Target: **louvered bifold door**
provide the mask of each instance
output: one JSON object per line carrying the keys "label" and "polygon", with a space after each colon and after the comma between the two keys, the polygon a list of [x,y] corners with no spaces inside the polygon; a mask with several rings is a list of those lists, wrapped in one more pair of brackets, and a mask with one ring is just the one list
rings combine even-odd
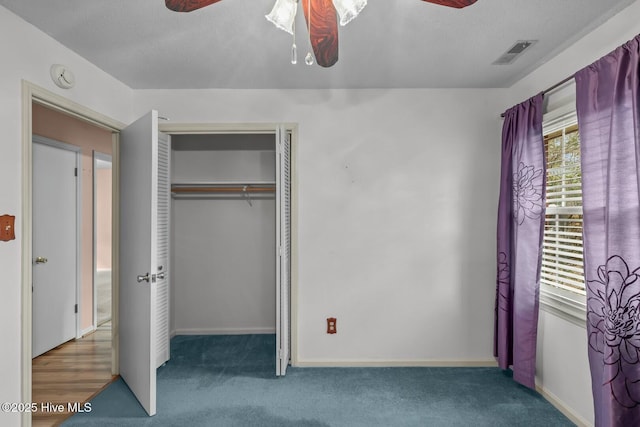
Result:
{"label": "louvered bifold door", "polygon": [[291,284],[290,264],[291,236],[291,160],[290,156],[291,148],[291,132],[283,128],[279,128],[276,133],[276,228],[277,239],[276,252],[276,347],[276,375],[281,376],[285,375],[290,361],[291,332],[290,327],[290,306]]}
{"label": "louvered bifold door", "polygon": [[169,334],[169,273],[168,269],[169,261],[170,237],[170,137],[165,134],[159,133],[158,142],[158,200],[157,243],[158,247],[157,254],[158,258],[157,287],[157,360],[156,367],[160,366],[170,359]]}

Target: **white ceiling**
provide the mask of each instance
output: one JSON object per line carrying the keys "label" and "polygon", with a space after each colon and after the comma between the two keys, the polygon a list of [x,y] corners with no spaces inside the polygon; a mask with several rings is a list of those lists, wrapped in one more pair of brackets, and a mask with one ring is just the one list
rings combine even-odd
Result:
{"label": "white ceiling", "polygon": [[[336,65],[328,69],[304,65],[304,57],[310,46],[300,10],[297,19],[298,65],[290,65],[291,36],[275,27],[265,19],[275,0],[226,0],[190,13],[178,13],[167,10],[162,0],[0,0],[1,4],[134,89],[189,88],[471,88],[508,87],[635,0],[478,0],[476,4],[460,11],[415,0],[371,0],[360,16],[345,27],[340,27],[340,59]],[[540,40],[511,65],[491,65],[494,61],[517,41],[529,39]]]}

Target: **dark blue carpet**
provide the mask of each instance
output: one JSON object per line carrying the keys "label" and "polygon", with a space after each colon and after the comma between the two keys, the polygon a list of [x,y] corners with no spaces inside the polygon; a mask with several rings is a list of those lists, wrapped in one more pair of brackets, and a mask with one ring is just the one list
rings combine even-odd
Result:
{"label": "dark blue carpet", "polygon": [[116,381],[92,400],[92,412],[74,415],[64,423],[64,427],[79,426],[270,426],[277,427],[366,426],[487,426],[495,427],[532,426],[570,426],[574,425],[538,394],[514,383],[508,374],[496,368],[289,368],[285,378],[275,378],[275,337],[271,335],[245,335],[241,336],[177,336],[171,342],[171,360],[157,371],[157,414],[152,418],[147,416],[122,380]]}

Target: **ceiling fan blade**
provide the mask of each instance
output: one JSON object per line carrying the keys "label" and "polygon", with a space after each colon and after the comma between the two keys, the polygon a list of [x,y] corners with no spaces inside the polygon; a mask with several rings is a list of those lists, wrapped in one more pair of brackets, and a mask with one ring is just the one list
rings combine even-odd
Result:
{"label": "ceiling fan blade", "polygon": [[[317,64],[324,67],[330,67],[338,61],[338,26],[337,13],[332,0],[300,0],[303,6],[305,18],[306,18],[308,27],[310,21],[310,38]],[[308,10],[310,2],[311,11]]]}
{"label": "ceiling fan blade", "polygon": [[475,3],[477,0],[423,0],[423,1],[440,5],[456,8],[463,8],[471,5]]}
{"label": "ceiling fan blade", "polygon": [[172,11],[181,12],[188,12],[199,9],[218,2],[222,0],[165,0],[166,7]]}

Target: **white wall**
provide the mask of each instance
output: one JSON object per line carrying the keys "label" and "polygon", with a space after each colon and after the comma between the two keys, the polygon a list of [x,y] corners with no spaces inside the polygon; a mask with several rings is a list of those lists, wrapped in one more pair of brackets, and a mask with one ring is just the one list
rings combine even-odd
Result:
{"label": "white wall", "polygon": [[[120,121],[128,122],[131,116],[131,90],[5,9],[0,6],[0,57],[2,61],[2,78],[0,82],[0,121],[3,131],[0,147],[0,183],[0,214],[16,215],[16,240],[11,242],[0,242],[0,323],[0,340],[2,347],[0,355],[0,402],[19,402],[21,397],[21,249],[22,227],[21,212],[22,158],[21,151],[22,123],[21,80],[24,79],[80,103]],[[73,89],[64,91],[54,86],[49,76],[49,66],[54,63],[63,63],[71,67],[76,76],[77,86]],[[19,415],[0,413],[0,426],[19,425]]]}
{"label": "white wall", "polygon": [[[250,206],[242,194],[220,195],[200,197],[175,197],[172,201],[172,260],[170,269],[172,280],[172,330],[177,334],[217,334],[274,333],[276,320],[275,225],[275,193],[260,195],[253,193]],[[172,182],[275,182],[275,135],[177,135],[172,138]]]}
{"label": "white wall", "polygon": [[[300,362],[313,363],[387,361],[492,361],[495,272],[495,223],[499,161],[500,124],[498,117],[504,101],[501,90],[324,90],[320,91],[232,90],[180,91],[136,90],[135,115],[155,107],[175,122],[294,122],[299,124],[298,165],[299,270],[298,329]],[[337,316],[338,334],[326,335],[326,317]]]}
{"label": "white wall", "polygon": [[[594,420],[590,376],[587,355],[587,338],[585,328],[573,324],[547,311],[540,310],[537,370],[537,383],[548,394],[562,402],[577,418],[573,419],[592,426]],[[640,33],[640,0],[634,3],[551,60],[514,85],[509,91],[509,102],[504,105],[505,109],[543,90],[597,60]]]}
{"label": "white wall", "polygon": [[574,422],[580,421],[586,425],[593,425],[593,401],[591,393],[591,384],[587,353],[587,347],[588,343],[586,329],[559,317],[541,308],[539,315],[536,373],[536,383],[551,399],[560,402],[574,417]]}

